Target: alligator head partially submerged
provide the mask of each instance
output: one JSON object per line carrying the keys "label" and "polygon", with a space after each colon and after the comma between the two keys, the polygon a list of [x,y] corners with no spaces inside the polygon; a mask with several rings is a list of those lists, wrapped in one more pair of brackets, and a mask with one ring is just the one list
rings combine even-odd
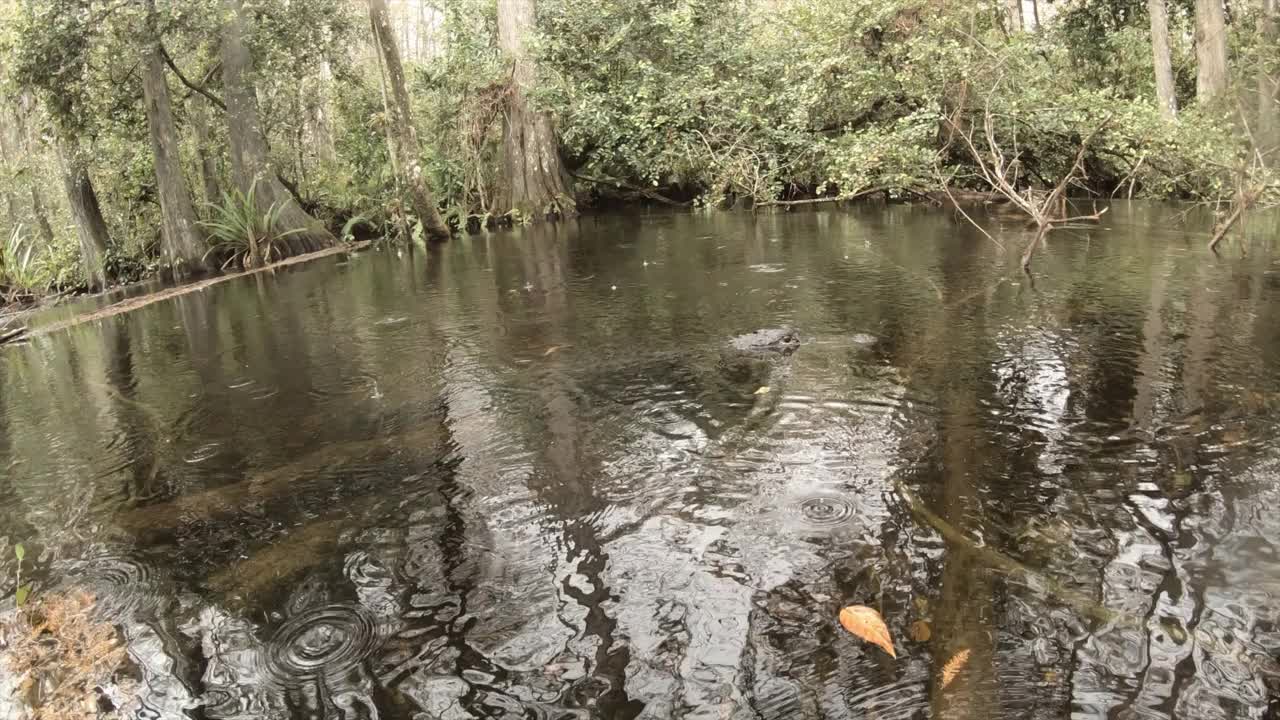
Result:
{"label": "alligator head partially submerged", "polygon": [[801,341],[799,335],[793,328],[784,326],[779,328],[766,328],[732,338],[729,343],[731,349],[743,353],[770,353],[789,354],[799,347]]}

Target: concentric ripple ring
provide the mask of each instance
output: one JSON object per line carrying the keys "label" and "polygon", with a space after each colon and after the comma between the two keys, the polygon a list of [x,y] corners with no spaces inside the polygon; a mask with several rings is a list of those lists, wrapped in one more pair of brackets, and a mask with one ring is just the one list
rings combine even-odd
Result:
{"label": "concentric ripple ring", "polygon": [[369,611],[360,606],[342,605],[332,605],[305,611],[287,620],[276,632],[268,644],[267,660],[271,674],[284,685],[296,685],[323,677],[332,678],[344,675],[364,662],[378,648],[379,636],[376,619]]}

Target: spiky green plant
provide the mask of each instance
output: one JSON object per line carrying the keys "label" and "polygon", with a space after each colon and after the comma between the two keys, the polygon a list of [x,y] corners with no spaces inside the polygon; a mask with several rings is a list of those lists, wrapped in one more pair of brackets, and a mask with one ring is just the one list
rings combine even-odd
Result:
{"label": "spiky green plant", "polygon": [[224,194],[221,205],[209,204],[213,216],[200,224],[209,231],[212,244],[205,256],[226,254],[227,258],[221,266],[225,269],[236,262],[248,269],[283,258],[283,245],[286,238],[306,232],[306,228],[280,229],[280,217],[285,205],[279,200],[263,210],[259,209],[257,197],[257,180],[255,179],[247,193],[236,190]]}
{"label": "spiky green plant", "polygon": [[0,280],[10,288],[10,292],[20,294],[25,293],[40,294],[48,289],[52,280],[38,248],[38,244],[32,236],[26,234],[22,225],[18,224],[13,228],[0,253]]}

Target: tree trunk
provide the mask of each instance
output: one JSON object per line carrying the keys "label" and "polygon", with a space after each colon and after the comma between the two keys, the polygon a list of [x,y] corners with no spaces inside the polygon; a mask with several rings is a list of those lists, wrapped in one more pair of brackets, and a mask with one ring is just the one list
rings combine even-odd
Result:
{"label": "tree trunk", "polygon": [[[1258,150],[1267,157],[1266,153],[1276,149],[1280,142],[1280,108],[1277,104],[1277,92],[1280,87],[1280,80],[1265,63],[1266,57],[1260,59],[1256,80],[1257,86],[1258,118],[1257,138]],[[1262,0],[1262,6],[1258,21],[1263,48],[1275,48],[1279,39],[1277,36],[1277,24],[1278,0]],[[1268,164],[1272,164],[1273,159],[1269,159]]]}
{"label": "tree trunk", "polygon": [[1177,113],[1177,104],[1171,60],[1166,0],[1146,0],[1149,16],[1156,84],[1157,99],[1161,115],[1168,120],[1173,120]]}
{"label": "tree trunk", "polygon": [[[5,176],[16,177],[15,169],[10,166],[13,161],[16,136],[15,127],[10,123],[6,122],[0,129],[0,161],[3,165]],[[19,225],[21,221],[17,197],[12,188],[6,185],[4,192],[6,208],[6,218],[10,231]]]}
{"label": "tree trunk", "polygon": [[[37,174],[38,168],[26,122],[26,118],[34,106],[29,96],[24,95],[19,101],[19,106],[13,109],[12,117],[13,121],[12,132],[7,127],[3,134],[8,142],[8,147],[4,149],[6,164],[15,161],[14,153],[26,160],[27,180],[30,190],[32,217],[39,236],[47,248],[54,243],[54,233],[48,218],[48,213],[41,189],[41,184]],[[11,225],[17,226],[20,215],[17,211],[17,199],[10,189],[6,194]]]}
{"label": "tree trunk", "polygon": [[78,235],[81,252],[81,258],[86,280],[91,290],[105,288],[110,279],[103,264],[109,239],[108,227],[102,214],[86,165],[80,155],[77,142],[60,138],[58,142],[58,153],[64,186]]}
{"label": "tree trunk", "polygon": [[1005,17],[1006,27],[1010,35],[1024,30],[1022,0],[1005,0]]}
{"label": "tree trunk", "polygon": [[504,195],[499,202],[501,209],[518,211],[523,217],[534,218],[549,214],[570,215],[576,213],[572,190],[572,180],[563,165],[551,118],[544,112],[537,112],[529,106],[527,95],[536,85],[536,62],[527,52],[525,37],[534,29],[535,15],[534,0],[498,0],[499,45],[513,63],[513,85],[508,95],[503,134],[504,166]]}
{"label": "tree trunk", "polygon": [[420,160],[421,150],[412,119],[410,103],[405,83],[403,68],[396,43],[394,32],[389,21],[385,0],[369,0],[370,18],[375,40],[390,91],[388,106],[394,169],[409,192],[412,209],[423,227],[424,233],[430,240],[448,240],[450,233],[439,213]]}
{"label": "tree trunk", "polygon": [[45,202],[38,182],[33,181],[30,190],[33,218],[40,237],[47,247],[54,243],[54,233],[49,220]]}
{"label": "tree trunk", "polygon": [[1197,61],[1197,102],[1202,104],[1210,102],[1224,92],[1227,87],[1227,59],[1225,17],[1222,0],[1195,0],[1195,46]]}
{"label": "tree trunk", "polygon": [[194,134],[204,201],[209,204],[221,203],[222,197],[218,182],[218,168],[216,155],[211,143],[209,127],[209,102],[201,97],[193,97],[190,114]]}
{"label": "tree trunk", "polygon": [[145,112],[149,126],[162,219],[162,245],[164,258],[178,277],[198,271],[203,263],[204,243],[185,177],[182,172],[177,131],[174,123],[164,65],[158,42],[151,42],[140,65],[144,95]]}
{"label": "tree trunk", "polygon": [[278,231],[301,229],[305,232],[293,234],[286,241],[290,251],[295,253],[319,249],[333,245],[336,239],[321,223],[302,209],[281,183],[270,163],[267,144],[261,128],[255,87],[251,84],[253,62],[245,39],[247,31],[243,0],[222,0],[227,21],[222,30],[221,59],[233,180],[238,189],[246,195],[253,191],[258,209],[263,212],[276,204],[280,206]]}

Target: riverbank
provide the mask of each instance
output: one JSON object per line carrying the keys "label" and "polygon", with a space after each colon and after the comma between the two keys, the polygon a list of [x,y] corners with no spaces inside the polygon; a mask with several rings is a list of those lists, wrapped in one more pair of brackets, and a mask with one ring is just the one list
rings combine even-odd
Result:
{"label": "riverbank", "polygon": [[[370,246],[373,241],[360,241],[299,255],[249,270],[238,271],[207,278],[191,283],[174,286],[112,303],[93,311],[80,314],[42,326],[32,327],[15,323],[0,330],[0,344],[20,342],[89,322],[103,319],[135,310],[151,304],[202,291],[214,286],[241,278],[269,272],[327,257],[360,251]],[[26,312],[39,312],[38,306]]]}

